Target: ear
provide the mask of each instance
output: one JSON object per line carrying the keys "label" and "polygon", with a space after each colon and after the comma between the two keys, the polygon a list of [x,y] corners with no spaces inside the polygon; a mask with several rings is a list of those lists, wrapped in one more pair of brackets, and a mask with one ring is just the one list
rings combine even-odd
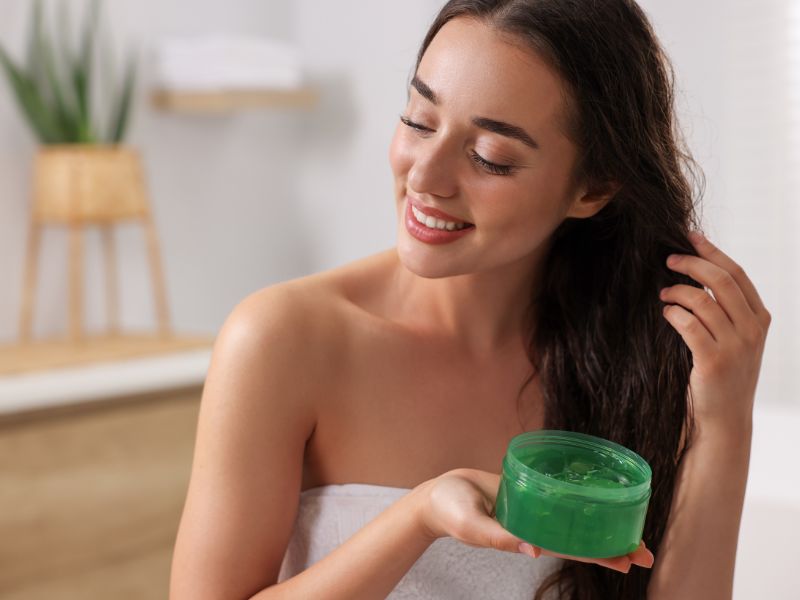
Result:
{"label": "ear", "polygon": [[566,217],[579,218],[588,218],[593,216],[599,212],[618,192],[622,185],[615,181],[611,181],[603,184],[590,191],[585,185],[580,187],[577,192],[574,199],[567,212]]}

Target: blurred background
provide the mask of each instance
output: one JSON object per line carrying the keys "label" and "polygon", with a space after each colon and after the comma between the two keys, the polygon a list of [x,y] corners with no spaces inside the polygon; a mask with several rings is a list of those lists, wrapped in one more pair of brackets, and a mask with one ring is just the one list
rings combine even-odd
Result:
{"label": "blurred background", "polygon": [[[110,0],[100,4],[88,87],[64,65],[80,66],[89,1],[44,2],[37,80],[47,86],[49,61],[64,75],[63,95],[86,93],[89,119],[38,121],[31,90],[18,76],[31,58],[33,1],[4,0],[0,44],[11,63],[0,78],[0,548],[0,596],[13,600],[48,598],[166,598],[172,546],[186,490],[199,400],[214,336],[232,308],[248,294],[270,284],[328,269],[395,245],[396,224],[388,148],[419,43],[442,2],[434,1],[212,0]],[[737,561],[736,598],[791,598],[791,543],[800,535],[800,486],[791,475],[792,440],[800,427],[800,401],[797,394],[800,270],[800,210],[794,197],[800,165],[800,3],[789,0],[641,0],[675,66],[680,118],[690,146],[708,178],[703,212],[706,234],[746,269],[773,315],[758,391],[751,469]],[[49,153],[41,140],[65,141],[56,135],[74,135],[86,152]],[[136,192],[125,209],[105,205],[104,191],[118,185]],[[96,152],[119,132],[126,154]],[[18,93],[35,109],[27,116],[19,109]]]}

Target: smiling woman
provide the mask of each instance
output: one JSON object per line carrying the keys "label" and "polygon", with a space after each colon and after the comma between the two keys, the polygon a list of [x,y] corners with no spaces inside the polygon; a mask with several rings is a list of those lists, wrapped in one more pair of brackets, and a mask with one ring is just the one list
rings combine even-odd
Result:
{"label": "smiling woman", "polygon": [[[600,210],[610,198],[611,185],[595,194],[570,176],[578,155],[577,145],[563,132],[567,123],[564,82],[545,60],[475,19],[460,19],[447,21],[428,44],[411,81],[408,104],[391,144],[390,155],[400,210],[409,204],[428,216],[443,208],[462,216],[455,220],[473,223],[468,235],[438,235],[436,240],[459,240],[459,244],[433,248],[410,239],[400,229],[397,249],[402,261],[426,276],[455,275],[513,264],[519,273],[515,283],[526,282],[530,290],[548,246],[546,242],[561,221],[569,217],[586,218]],[[409,225],[408,232],[418,240],[422,234]],[[528,299],[515,293],[516,299]]]}
{"label": "smiling woman", "polygon": [[[329,271],[271,286],[249,296],[229,316],[216,342],[201,406],[193,471],[173,559],[171,598],[399,598],[609,599],[730,598],[737,536],[748,466],[753,396],[770,317],[751,282],[735,262],[696,232],[692,162],[677,136],[670,66],[643,12],[633,0],[452,0],[442,8],[423,41],[389,153],[398,221],[397,247]],[[547,427],[604,437],[639,453],[652,467],[652,493],[641,545],[628,555],[600,558],[567,556],[522,542],[493,519],[503,457],[513,436]]]}

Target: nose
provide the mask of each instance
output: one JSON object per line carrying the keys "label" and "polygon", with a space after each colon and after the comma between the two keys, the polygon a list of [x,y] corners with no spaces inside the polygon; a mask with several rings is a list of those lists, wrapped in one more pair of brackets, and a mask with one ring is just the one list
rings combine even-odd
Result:
{"label": "nose", "polygon": [[456,151],[445,137],[441,137],[437,139],[428,139],[417,144],[413,154],[413,164],[409,170],[407,183],[410,188],[419,194],[428,194],[443,197],[453,196],[457,190],[457,174],[455,160]]}

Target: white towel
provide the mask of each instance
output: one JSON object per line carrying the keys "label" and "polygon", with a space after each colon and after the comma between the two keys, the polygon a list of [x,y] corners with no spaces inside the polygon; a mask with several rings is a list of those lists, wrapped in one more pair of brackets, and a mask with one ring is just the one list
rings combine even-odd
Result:
{"label": "white towel", "polygon": [[284,42],[251,36],[236,36],[220,34],[188,38],[176,38],[163,40],[155,46],[154,59],[155,81],[160,88],[179,91],[212,91],[278,89],[292,89],[302,85],[302,76],[299,54],[294,47]]}
{"label": "white towel", "polygon": [[[560,566],[563,560],[545,556],[535,559],[526,555],[505,552],[489,548],[474,548],[451,538],[440,538],[433,543],[400,581],[388,598],[392,600],[488,600],[492,599],[513,600],[531,600],[538,586],[546,576]],[[328,485],[310,489],[301,493],[298,514],[291,539],[282,564],[278,581],[283,581],[299,573],[323,558],[410,490],[406,489],[365,484]]]}

